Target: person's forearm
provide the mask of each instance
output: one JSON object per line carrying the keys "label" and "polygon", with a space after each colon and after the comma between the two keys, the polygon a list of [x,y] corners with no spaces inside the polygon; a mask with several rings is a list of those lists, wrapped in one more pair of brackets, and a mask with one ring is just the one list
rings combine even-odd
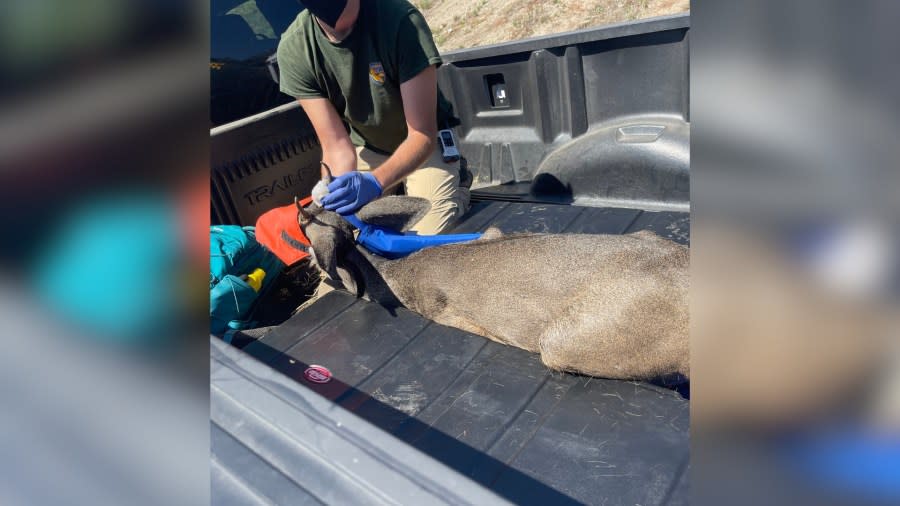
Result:
{"label": "person's forearm", "polygon": [[343,174],[357,170],[357,158],[355,148],[348,137],[345,139],[341,139],[334,142],[328,146],[323,146],[323,160],[329,168],[333,177],[337,177]]}
{"label": "person's forearm", "polygon": [[406,139],[384,163],[373,170],[372,174],[385,189],[399,182],[418,168],[429,158],[436,143],[435,137],[416,131],[411,131]]}

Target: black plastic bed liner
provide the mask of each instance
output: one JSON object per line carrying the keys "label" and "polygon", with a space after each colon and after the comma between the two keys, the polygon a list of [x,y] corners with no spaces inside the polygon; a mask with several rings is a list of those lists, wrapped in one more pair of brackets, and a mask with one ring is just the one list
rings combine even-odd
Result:
{"label": "black plastic bed liner", "polygon": [[[432,322],[404,309],[392,311],[337,290],[326,295],[259,340],[244,348],[246,353],[506,499],[517,503],[668,504],[686,503],[689,444],[689,401],[675,391],[645,383],[598,379],[549,371],[536,355]],[[455,231],[468,232],[495,226],[506,232],[627,233],[647,228],[681,243],[689,242],[688,214],[528,203],[477,201]],[[303,378],[308,364],[324,365],[334,374],[331,382],[317,385]],[[258,455],[267,455],[266,439],[231,435]]]}

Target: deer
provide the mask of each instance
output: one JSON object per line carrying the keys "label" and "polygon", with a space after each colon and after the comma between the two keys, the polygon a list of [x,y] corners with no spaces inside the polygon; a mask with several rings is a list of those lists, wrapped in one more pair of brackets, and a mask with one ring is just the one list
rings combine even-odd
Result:
{"label": "deer", "polygon": [[[491,227],[478,240],[426,248],[399,259],[381,258],[354,241],[355,228],[341,216],[320,206],[314,189],[314,201],[304,207],[298,204],[298,223],[311,245],[312,263],[341,289],[389,308],[404,307],[436,323],[466,331],[497,342],[540,354],[541,360],[549,369],[611,379],[638,380],[663,380],[690,376],[688,287],[689,248],[645,230],[625,235],[506,233]],[[355,214],[362,222],[407,232],[431,208],[428,200],[409,196],[386,196],[366,204]],[[323,172],[323,185],[330,177]]]}

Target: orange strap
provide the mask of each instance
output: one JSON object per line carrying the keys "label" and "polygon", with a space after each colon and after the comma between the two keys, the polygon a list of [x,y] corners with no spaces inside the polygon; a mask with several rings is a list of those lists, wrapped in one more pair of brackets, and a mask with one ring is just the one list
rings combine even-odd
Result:
{"label": "orange strap", "polygon": [[[309,241],[303,233],[298,222],[298,212],[296,207],[293,203],[288,205],[272,209],[259,217],[256,223],[256,240],[274,253],[281,261],[290,266],[308,256]],[[306,206],[313,200],[310,196],[300,201],[301,205]]]}

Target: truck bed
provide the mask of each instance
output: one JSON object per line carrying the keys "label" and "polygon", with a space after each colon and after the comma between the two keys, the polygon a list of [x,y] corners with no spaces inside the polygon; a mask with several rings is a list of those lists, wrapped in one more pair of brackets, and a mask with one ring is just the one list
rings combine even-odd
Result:
{"label": "truck bed", "polygon": [[[675,390],[648,383],[608,380],[549,371],[536,355],[432,322],[404,309],[392,311],[339,290],[329,293],[242,351],[259,361],[481,485],[513,503],[563,503],[667,505],[686,503],[689,444],[689,405],[685,389]],[[486,189],[476,193],[470,210],[454,231],[463,232],[481,231],[493,225],[506,232],[601,233],[618,234],[647,229],[684,244],[689,243],[689,215],[681,212],[648,212],[635,209],[583,207],[524,201],[508,197],[515,192]],[[217,458],[219,476],[241,476],[242,487],[219,486],[220,491],[254,489],[252,466],[262,466],[288,477],[296,470],[271,465],[271,439],[232,428],[215,418],[216,396],[212,397],[214,431],[230,444],[240,442],[257,460]],[[308,364],[324,365],[334,374],[331,382],[317,385],[303,378]],[[306,495],[317,496],[302,481],[285,479]],[[226,445],[213,438],[213,454]]]}

